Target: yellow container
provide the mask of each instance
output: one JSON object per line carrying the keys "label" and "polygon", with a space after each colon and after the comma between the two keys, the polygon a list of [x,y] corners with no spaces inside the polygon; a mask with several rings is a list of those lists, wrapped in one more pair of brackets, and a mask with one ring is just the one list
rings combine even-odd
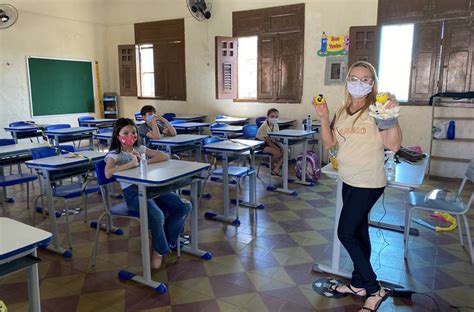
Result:
{"label": "yellow container", "polygon": [[337,158],[333,156],[331,156],[329,157],[330,161],[330,162],[332,166],[332,167],[334,170],[338,170],[338,167]]}

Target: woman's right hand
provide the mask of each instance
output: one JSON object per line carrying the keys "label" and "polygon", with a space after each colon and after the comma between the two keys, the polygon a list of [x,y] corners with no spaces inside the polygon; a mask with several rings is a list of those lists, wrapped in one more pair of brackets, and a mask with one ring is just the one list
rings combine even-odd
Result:
{"label": "woman's right hand", "polygon": [[314,99],[313,98],[312,104],[320,118],[322,121],[323,119],[328,120],[329,118],[329,110],[326,102],[325,101],[322,103],[316,103]]}

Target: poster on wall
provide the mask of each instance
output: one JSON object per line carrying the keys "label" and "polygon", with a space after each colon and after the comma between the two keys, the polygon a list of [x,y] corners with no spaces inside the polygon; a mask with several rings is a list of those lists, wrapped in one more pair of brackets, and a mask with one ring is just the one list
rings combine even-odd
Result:
{"label": "poster on wall", "polygon": [[346,35],[327,35],[323,31],[321,38],[320,49],[316,54],[321,57],[334,56],[348,55],[349,51],[349,33],[346,33]]}

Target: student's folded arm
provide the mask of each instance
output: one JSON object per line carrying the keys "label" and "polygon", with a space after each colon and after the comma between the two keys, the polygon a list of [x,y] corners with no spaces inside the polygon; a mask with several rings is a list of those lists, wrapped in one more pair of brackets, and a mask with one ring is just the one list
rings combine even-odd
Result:
{"label": "student's folded arm", "polygon": [[163,131],[164,134],[168,136],[176,136],[177,134],[177,132],[173,125],[167,120],[165,120],[167,119],[163,120],[163,125],[164,123],[165,129]]}
{"label": "student's folded arm", "polygon": [[148,161],[149,164],[159,162],[167,161],[169,158],[170,157],[166,154],[160,151],[155,150],[147,148],[145,152],[147,157],[149,158]]}
{"label": "student's folded arm", "polygon": [[123,171],[129,169],[133,167],[133,162],[131,162],[118,166],[115,165],[116,163],[114,159],[112,158],[106,158],[105,175],[107,179],[108,179],[112,178],[113,174],[117,172]]}
{"label": "student's folded arm", "polygon": [[146,135],[148,138],[153,139],[159,139],[161,138],[161,134],[158,128],[158,127],[152,131],[149,131]]}

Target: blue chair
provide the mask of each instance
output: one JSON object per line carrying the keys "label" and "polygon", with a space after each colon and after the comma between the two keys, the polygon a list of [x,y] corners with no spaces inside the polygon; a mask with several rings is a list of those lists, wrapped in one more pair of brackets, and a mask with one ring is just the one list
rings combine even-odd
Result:
{"label": "blue chair", "polygon": [[217,116],[216,114],[216,119],[222,119],[228,117],[226,115],[218,114]]}
{"label": "blue chair", "polygon": [[[62,185],[52,184],[52,193],[53,197],[62,199],[65,205],[64,212],[66,219],[66,228],[69,247],[72,248],[72,241],[69,223],[69,213],[68,200],[83,197],[84,203],[84,222],[87,222],[87,196],[90,194],[99,192],[99,186],[87,183],[85,187],[81,178],[78,182]],[[43,147],[32,150],[32,159],[38,159],[55,156],[61,151],[61,153],[66,153],[69,151],[74,151],[74,146],[62,145],[58,149],[50,147]],[[43,198],[44,194],[40,194],[35,200],[35,206],[36,208],[38,199]],[[36,214],[33,214],[33,224],[35,224],[36,218]],[[41,180],[41,172],[37,172]]]}
{"label": "blue chair", "polygon": [[136,112],[134,115],[136,121],[144,121],[143,116],[142,118],[141,112]]}
{"label": "blue chair", "polygon": [[256,124],[248,124],[244,126],[243,125],[242,134],[242,138],[247,139],[251,139],[251,140],[255,139],[256,135],[257,135],[258,127]]}
{"label": "blue chair", "polygon": [[165,113],[161,116],[167,120],[171,122],[172,121],[173,121],[176,116],[176,114],[174,113]]}
{"label": "blue chair", "polygon": [[171,125],[186,123],[186,121],[184,120],[173,120],[171,121],[170,122]]}
{"label": "blue chair", "polygon": [[[34,131],[20,132],[19,131],[16,135],[18,140],[19,139],[30,138],[31,143],[32,142],[31,138],[34,137],[36,137],[38,142],[39,142],[39,138],[40,136],[41,138],[42,134],[36,130],[32,130]],[[34,122],[18,121],[9,124],[9,127],[17,127],[26,126],[30,126],[35,123]]]}
{"label": "blue chair", "polygon": [[[104,148],[102,147],[107,147],[108,149],[108,144],[109,146],[108,140],[102,139],[98,139],[99,147]],[[98,134],[103,133],[113,132],[113,128],[99,128],[97,131]]]}
{"label": "blue chair", "polygon": [[[27,187],[27,209],[31,208],[29,202],[29,184],[37,179],[37,175],[27,174],[22,174],[20,164],[19,167],[19,174],[12,174],[10,169],[10,175],[5,176],[0,174],[0,185],[3,194],[1,198],[2,212],[4,216],[6,213],[7,191],[6,188],[10,186],[18,185],[26,183]],[[12,145],[16,144],[13,139],[0,139],[0,146]]]}
{"label": "blue chair", "polygon": [[[442,199],[435,199],[425,200],[427,193],[421,192],[410,192],[409,197],[409,205],[407,213],[404,235],[404,256],[407,257],[409,236],[409,231],[411,224],[413,212],[416,209],[420,209],[430,211],[445,212],[451,214],[456,215],[457,223],[459,231],[459,235],[461,246],[464,246],[463,242],[462,225],[459,218],[462,216],[464,223],[468,244],[469,253],[471,257],[471,263],[474,264],[474,253],[467,214],[474,200],[474,193],[473,191],[467,204],[464,204],[461,200],[457,201],[450,201]],[[474,158],[472,158],[465,173],[465,175],[457,193],[451,194],[451,196],[460,198],[467,180],[474,182]]]}
{"label": "blue chair", "polygon": [[[45,130],[47,131],[50,130],[55,130],[60,129],[71,128],[71,125],[67,124],[54,124],[46,126]],[[48,140],[50,140],[54,139],[54,136],[50,135],[48,135]]]}
{"label": "blue chair", "polygon": [[78,123],[79,127],[87,127],[88,125],[81,122],[84,121],[89,120],[93,120],[96,118],[92,116],[82,116],[78,118]]}
{"label": "blue chair", "polygon": [[259,127],[266,121],[267,117],[257,117],[256,119],[256,123],[257,127]]}

